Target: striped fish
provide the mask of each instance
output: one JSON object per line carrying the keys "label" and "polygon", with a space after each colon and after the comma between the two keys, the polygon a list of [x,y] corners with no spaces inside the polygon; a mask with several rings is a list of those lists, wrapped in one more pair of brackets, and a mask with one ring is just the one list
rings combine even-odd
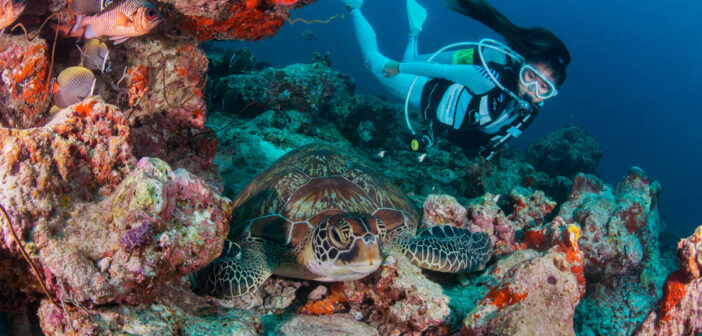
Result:
{"label": "striped fish", "polygon": [[21,14],[25,8],[27,4],[26,0],[0,0],[0,35],[4,30],[4,29],[12,24]]}
{"label": "striped fish", "polygon": [[76,15],[76,22],[71,31],[71,33],[85,27],[84,38],[89,39],[103,37],[108,37],[115,44],[122,43],[130,37],[140,36],[148,33],[156,27],[163,19],[161,14],[156,6],[143,0],[115,0],[101,11],[94,15],[90,16]]}
{"label": "striped fish", "polygon": [[82,101],[87,97],[93,94],[96,80],[92,71],[83,67],[69,67],[62,71],[58,76],[53,86],[54,99],[55,105],[60,108],[64,108]]}
{"label": "striped fish", "polygon": [[84,50],[82,50],[83,60],[83,66],[91,70],[98,70],[103,73],[111,71],[111,64],[109,56],[109,50],[106,44],[97,39],[92,39],[85,42]]}

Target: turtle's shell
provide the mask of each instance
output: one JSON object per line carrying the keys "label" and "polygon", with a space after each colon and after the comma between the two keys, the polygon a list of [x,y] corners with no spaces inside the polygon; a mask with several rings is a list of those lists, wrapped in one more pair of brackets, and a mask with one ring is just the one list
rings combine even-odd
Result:
{"label": "turtle's shell", "polygon": [[322,145],[315,144],[301,147],[283,156],[267,170],[255,178],[237,197],[234,202],[234,211],[230,228],[229,239],[236,241],[247,236],[261,237],[284,246],[295,247],[306,237],[319,222],[328,216],[344,212],[359,212],[374,216],[382,220],[385,225],[387,236],[392,237],[395,230],[413,230],[417,227],[418,214],[412,207],[409,199],[395,186],[385,178],[375,173],[363,164],[363,160],[337,149]]}

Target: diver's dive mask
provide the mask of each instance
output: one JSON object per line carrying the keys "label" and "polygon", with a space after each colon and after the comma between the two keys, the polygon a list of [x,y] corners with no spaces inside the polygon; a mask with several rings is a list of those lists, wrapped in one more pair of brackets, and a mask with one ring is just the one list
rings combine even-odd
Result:
{"label": "diver's dive mask", "polygon": [[534,93],[539,99],[547,99],[555,96],[558,92],[555,85],[539,71],[531,65],[524,63],[520,69],[519,77],[521,84],[525,85],[529,91]]}

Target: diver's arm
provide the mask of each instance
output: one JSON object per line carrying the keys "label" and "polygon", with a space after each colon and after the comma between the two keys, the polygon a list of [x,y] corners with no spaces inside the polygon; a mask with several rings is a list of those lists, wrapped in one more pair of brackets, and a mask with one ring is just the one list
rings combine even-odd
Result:
{"label": "diver's arm", "polygon": [[399,64],[399,73],[411,74],[433,78],[440,78],[464,85],[467,88],[474,93],[483,93],[488,91],[494,87],[494,83],[479,71],[479,67],[471,65],[453,65],[424,62],[403,62]]}

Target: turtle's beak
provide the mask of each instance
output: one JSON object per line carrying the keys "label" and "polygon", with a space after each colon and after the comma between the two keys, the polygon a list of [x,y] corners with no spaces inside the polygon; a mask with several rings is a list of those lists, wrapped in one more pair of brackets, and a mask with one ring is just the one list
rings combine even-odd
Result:
{"label": "turtle's beak", "polygon": [[371,273],[378,269],[383,260],[382,251],[379,240],[374,236],[370,234],[366,234],[360,239],[356,239],[354,243],[356,246],[352,247],[351,251],[356,253],[351,262],[346,266],[355,272],[360,273]]}

